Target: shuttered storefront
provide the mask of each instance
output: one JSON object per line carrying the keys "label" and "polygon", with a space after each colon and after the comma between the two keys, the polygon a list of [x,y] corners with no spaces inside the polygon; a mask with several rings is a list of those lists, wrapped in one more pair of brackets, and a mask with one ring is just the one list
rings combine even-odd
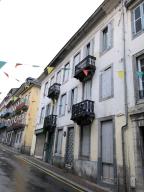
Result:
{"label": "shuttered storefront", "polygon": [[35,153],[35,157],[39,158],[43,158],[43,154],[45,139],[45,135],[41,133],[42,134],[37,134],[36,136],[36,140]]}

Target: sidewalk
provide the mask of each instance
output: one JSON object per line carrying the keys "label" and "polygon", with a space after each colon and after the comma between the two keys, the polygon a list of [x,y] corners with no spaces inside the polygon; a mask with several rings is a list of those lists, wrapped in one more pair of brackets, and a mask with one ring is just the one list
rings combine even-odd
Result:
{"label": "sidewalk", "polygon": [[25,161],[33,166],[37,167],[37,168],[42,170],[46,172],[50,175],[57,178],[63,182],[67,183],[75,187],[76,187],[81,190],[87,192],[110,192],[110,190],[104,188],[97,185],[96,184],[89,181],[78,176],[72,174],[67,171],[68,170],[58,168],[43,161],[35,158],[34,157],[25,155],[20,153],[11,147],[0,144],[4,149],[9,151],[10,152],[14,152],[17,156],[18,154],[18,158],[25,160]]}

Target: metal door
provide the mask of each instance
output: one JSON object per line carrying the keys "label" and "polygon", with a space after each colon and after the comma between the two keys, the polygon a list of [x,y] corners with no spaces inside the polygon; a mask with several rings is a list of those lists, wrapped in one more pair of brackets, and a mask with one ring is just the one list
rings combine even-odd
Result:
{"label": "metal door", "polygon": [[73,150],[74,146],[73,148],[74,138],[74,129],[75,128],[71,127],[69,129],[68,127],[67,140],[66,150],[65,161],[65,167],[67,167],[71,168],[73,165]]}

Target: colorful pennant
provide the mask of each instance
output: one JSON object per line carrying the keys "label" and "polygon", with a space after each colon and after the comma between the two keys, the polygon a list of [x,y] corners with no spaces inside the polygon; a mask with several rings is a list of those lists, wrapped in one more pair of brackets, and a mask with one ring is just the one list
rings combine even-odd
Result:
{"label": "colorful pennant", "polygon": [[32,65],[32,67],[41,67],[38,65]]}
{"label": "colorful pennant", "polygon": [[53,71],[54,67],[47,67],[47,71],[49,75],[52,71]]}
{"label": "colorful pennant", "polygon": [[15,68],[19,66],[24,65],[20,63],[16,63]]}
{"label": "colorful pennant", "polygon": [[1,68],[8,62],[3,61],[0,61],[0,68]]}
{"label": "colorful pennant", "polygon": [[88,74],[89,70],[84,69],[83,72],[85,75],[86,77]]}
{"label": "colorful pennant", "polygon": [[9,79],[9,74],[5,72],[4,73]]}

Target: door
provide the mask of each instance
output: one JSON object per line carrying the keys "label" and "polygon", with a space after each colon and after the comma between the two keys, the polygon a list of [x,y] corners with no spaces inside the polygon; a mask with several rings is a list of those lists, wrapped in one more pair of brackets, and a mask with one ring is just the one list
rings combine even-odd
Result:
{"label": "door", "polygon": [[52,163],[52,156],[53,152],[52,154],[53,148],[54,134],[54,132],[49,132],[48,134],[48,138],[47,149],[46,156],[46,160],[48,163]]}
{"label": "door", "polygon": [[65,161],[65,167],[67,167],[71,168],[73,165],[73,151],[74,145],[73,147],[74,143],[73,145],[74,141],[74,129],[75,128],[71,127],[69,129],[68,127],[67,140],[66,150]]}

